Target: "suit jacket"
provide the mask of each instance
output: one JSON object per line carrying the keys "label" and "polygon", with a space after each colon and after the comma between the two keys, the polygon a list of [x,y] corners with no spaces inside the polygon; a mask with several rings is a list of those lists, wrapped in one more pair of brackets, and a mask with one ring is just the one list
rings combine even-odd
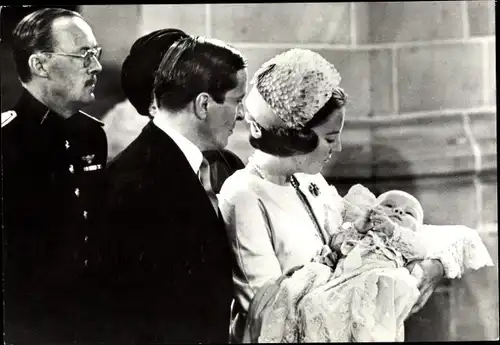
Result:
{"label": "suit jacket", "polygon": [[82,112],[77,112],[67,120],[54,113],[24,90],[8,121],[2,124],[3,235],[3,261],[5,312],[5,335],[8,343],[56,343],[78,340],[79,322],[76,318],[85,299],[89,296],[83,282],[91,252],[91,245],[95,238],[95,224],[100,207],[98,197],[102,191],[102,174],[107,158],[107,144],[102,122]]}
{"label": "suit jacket", "polygon": [[230,151],[226,149],[220,150],[209,150],[203,151],[203,155],[207,160],[209,164],[210,168],[210,178],[212,187],[215,193],[219,193],[222,186],[226,179],[230,176],[236,171],[244,168],[246,166],[237,155]]}
{"label": "suit jacket", "polygon": [[106,340],[115,344],[142,343],[200,343],[227,342],[232,294],[232,256],[222,219],[218,218],[205,191],[181,150],[167,134],[150,121],[136,139],[109,164],[107,176],[109,190],[107,201],[105,227],[102,232],[102,281],[107,292],[106,301],[108,308],[106,320],[107,330]]}

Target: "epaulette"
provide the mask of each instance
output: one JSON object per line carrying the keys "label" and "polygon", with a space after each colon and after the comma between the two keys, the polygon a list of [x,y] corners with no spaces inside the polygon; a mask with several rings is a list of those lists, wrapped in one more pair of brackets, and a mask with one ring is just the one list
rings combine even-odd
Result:
{"label": "epaulette", "polygon": [[17,117],[17,113],[13,110],[9,110],[11,111],[8,111],[1,113],[1,127],[3,128],[15,118]]}
{"label": "epaulette", "polygon": [[104,126],[105,124],[103,122],[96,118],[80,110],[79,113],[86,116],[87,118],[92,120],[96,122],[101,126]]}

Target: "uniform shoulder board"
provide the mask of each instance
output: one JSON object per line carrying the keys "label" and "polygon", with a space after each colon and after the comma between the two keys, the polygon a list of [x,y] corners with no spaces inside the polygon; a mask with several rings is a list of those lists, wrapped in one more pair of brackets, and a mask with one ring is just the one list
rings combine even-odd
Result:
{"label": "uniform shoulder board", "polygon": [[87,118],[97,123],[101,126],[104,126],[105,124],[103,122],[96,118],[80,110],[79,112]]}
{"label": "uniform shoulder board", "polygon": [[13,110],[12,110],[5,112],[1,113],[1,127],[3,128],[15,118],[17,117],[17,113]]}

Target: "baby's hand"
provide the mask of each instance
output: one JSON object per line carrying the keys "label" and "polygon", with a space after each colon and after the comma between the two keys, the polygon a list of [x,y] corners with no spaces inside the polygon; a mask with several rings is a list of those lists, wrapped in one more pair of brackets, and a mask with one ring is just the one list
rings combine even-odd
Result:
{"label": "baby's hand", "polygon": [[374,208],[373,207],[370,217],[373,225],[372,230],[373,231],[383,232],[385,234],[389,237],[392,237],[396,225],[387,215],[384,211],[382,207],[378,206]]}
{"label": "baby's hand", "polygon": [[353,223],[354,228],[360,233],[365,234],[369,229],[370,224],[370,220],[371,210],[368,210]]}

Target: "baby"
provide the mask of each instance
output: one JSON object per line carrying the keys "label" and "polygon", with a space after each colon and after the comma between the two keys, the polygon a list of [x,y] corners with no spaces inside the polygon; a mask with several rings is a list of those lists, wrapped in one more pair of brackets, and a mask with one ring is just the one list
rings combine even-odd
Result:
{"label": "baby", "polygon": [[418,234],[419,227],[423,225],[423,208],[417,199],[404,191],[396,190],[391,190],[380,195],[376,201],[376,206],[371,209],[352,223],[344,223],[343,228],[333,235],[330,244],[332,250],[338,254],[340,259],[336,271],[336,275],[358,268],[362,264],[369,263],[374,266],[379,262],[381,266],[386,267],[389,262],[391,267],[404,267],[407,262],[414,259],[424,259],[427,251],[422,240]]}
{"label": "baby", "polygon": [[417,286],[423,275],[422,269],[417,264],[411,273],[406,268],[406,264],[415,259],[439,259],[443,265],[446,278],[457,278],[467,271],[493,265],[490,255],[475,230],[462,226],[438,226],[423,224],[424,213],[420,201],[404,191],[394,190],[384,193],[377,198],[366,188],[358,184],[351,188],[343,199],[344,207],[341,215],[344,223],[312,261],[295,269],[260,291],[260,298],[256,299],[258,307],[250,310],[261,315],[260,342],[385,342],[404,341],[404,322],[421,295]]}
{"label": "baby", "polygon": [[[423,223],[423,208],[417,199],[408,193],[397,190],[392,190],[382,194],[377,198],[378,204],[371,212],[369,217],[374,225],[372,230],[377,231],[381,231],[389,237],[393,236],[395,230],[398,225],[416,231]],[[357,230],[362,232],[369,229],[365,226],[365,228],[360,228]]]}
{"label": "baby", "polygon": [[352,222],[345,223],[331,239],[330,244],[333,251],[337,253],[339,259],[332,276],[336,282],[330,293],[336,291],[337,301],[348,306],[344,319],[352,341],[404,341],[404,320],[408,317],[413,306],[420,296],[417,286],[418,275],[423,273],[418,265],[411,274],[404,268],[408,262],[415,259],[424,259],[427,252],[423,240],[419,235],[419,229],[423,224],[423,208],[417,199],[404,191],[392,190],[379,196],[376,200],[376,205]]}

